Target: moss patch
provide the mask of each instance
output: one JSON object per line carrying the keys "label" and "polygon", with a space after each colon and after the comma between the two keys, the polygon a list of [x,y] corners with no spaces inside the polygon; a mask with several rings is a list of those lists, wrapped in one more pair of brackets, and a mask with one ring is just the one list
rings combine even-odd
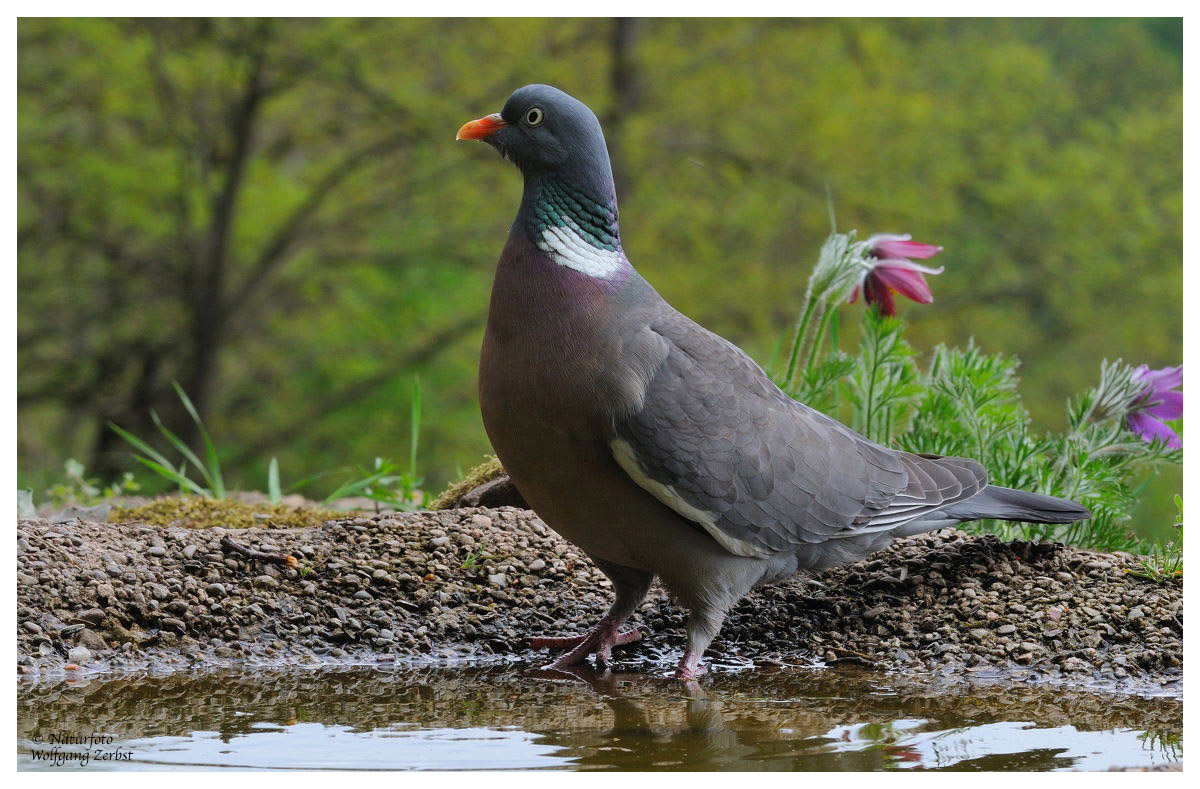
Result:
{"label": "moss patch", "polygon": [[471,470],[460,480],[453,483],[434,499],[429,508],[433,510],[448,509],[466,493],[481,485],[506,473],[498,458],[489,455],[485,461]]}
{"label": "moss patch", "polygon": [[288,528],[316,526],[327,520],[344,517],[346,513],[320,509],[268,503],[250,503],[233,499],[211,499],[198,496],[173,496],[157,499],[141,506],[130,508],[114,507],[109,516],[109,521],[135,521],[166,526],[173,525],[197,528],[220,526],[228,528],[266,527]]}

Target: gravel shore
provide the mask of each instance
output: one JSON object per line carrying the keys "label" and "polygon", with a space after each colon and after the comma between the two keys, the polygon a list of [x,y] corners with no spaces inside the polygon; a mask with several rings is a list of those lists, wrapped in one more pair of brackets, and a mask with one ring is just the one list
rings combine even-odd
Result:
{"label": "gravel shore", "polygon": [[[536,661],[546,656],[528,647],[529,635],[582,632],[604,612],[612,599],[607,579],[573,546],[559,538],[530,511],[506,507],[352,517],[305,528],[194,529],[126,523],[18,521],[18,670],[25,674],[232,663],[314,663],[367,660],[417,661],[500,656]],[[757,590],[735,608],[708,656],[713,667],[843,664],[974,681],[1019,680],[1174,694],[1182,693],[1182,583],[1155,584],[1127,573],[1136,561],[1124,554],[1099,554],[1051,544],[1009,543],[948,530],[898,541],[867,561]],[[622,669],[664,672],[683,649],[685,616],[657,586],[634,619],[647,638],[618,652]],[[292,567],[252,553],[294,556]]]}

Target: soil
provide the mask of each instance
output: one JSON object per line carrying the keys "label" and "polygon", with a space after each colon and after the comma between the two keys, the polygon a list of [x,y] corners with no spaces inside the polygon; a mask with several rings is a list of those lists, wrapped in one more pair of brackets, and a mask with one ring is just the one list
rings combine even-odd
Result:
{"label": "soil", "polygon": [[[122,522],[22,520],[18,522],[18,669],[23,675],[199,665],[481,659],[546,660],[547,652],[529,650],[530,635],[583,633],[611,603],[609,582],[578,549],[558,537],[529,510],[501,507],[347,517],[304,528],[193,528]],[[1029,681],[1173,695],[1182,694],[1182,582],[1157,583],[1130,574],[1137,561],[1127,554],[1100,554],[1052,544],[1010,542],[947,530],[902,540],[866,561],[756,590],[734,609],[706,659],[715,671],[753,666],[842,664],[937,677],[938,681]],[[618,651],[619,669],[666,673],[682,652],[685,615],[657,586],[633,619],[645,639]]]}

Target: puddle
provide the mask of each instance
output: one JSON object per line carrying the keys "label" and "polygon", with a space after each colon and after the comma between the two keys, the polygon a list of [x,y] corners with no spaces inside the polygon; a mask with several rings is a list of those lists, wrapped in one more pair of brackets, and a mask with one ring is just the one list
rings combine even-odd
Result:
{"label": "puddle", "polygon": [[17,699],[18,770],[204,770],[208,769],[523,770],[1103,770],[1113,767],[1153,767],[1182,765],[1182,702],[1177,698],[1148,698],[1006,684],[965,690],[961,685],[936,689],[915,679],[845,669],[757,671],[714,675],[697,685],[638,674],[548,673],[512,667],[287,669],[224,669],[156,676],[142,673],[103,679],[53,680],[19,684]]}

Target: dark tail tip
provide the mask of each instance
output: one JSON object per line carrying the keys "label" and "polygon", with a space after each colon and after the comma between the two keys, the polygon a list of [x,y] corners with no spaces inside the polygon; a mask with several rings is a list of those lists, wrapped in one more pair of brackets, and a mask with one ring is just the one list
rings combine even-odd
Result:
{"label": "dark tail tip", "polygon": [[964,520],[982,519],[986,518],[1036,523],[1058,524],[1070,523],[1090,518],[1092,514],[1087,508],[1071,500],[1040,494],[989,485],[970,499],[948,508],[946,512]]}

